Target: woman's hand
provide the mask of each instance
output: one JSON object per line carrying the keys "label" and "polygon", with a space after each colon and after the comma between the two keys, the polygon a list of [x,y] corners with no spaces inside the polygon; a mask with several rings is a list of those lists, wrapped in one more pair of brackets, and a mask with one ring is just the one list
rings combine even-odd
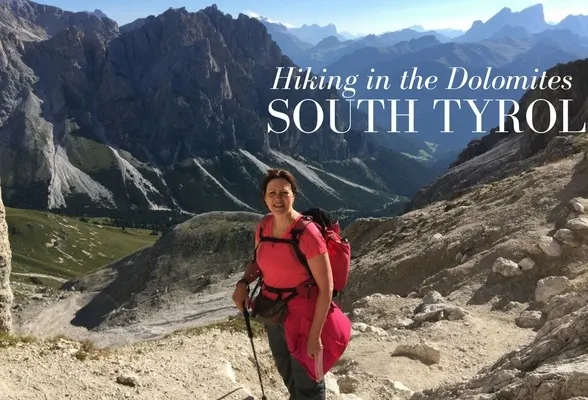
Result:
{"label": "woman's hand", "polygon": [[316,335],[310,334],[307,341],[307,353],[311,358],[315,358],[323,348],[323,345],[320,336]]}
{"label": "woman's hand", "polygon": [[238,283],[236,286],[232,297],[235,304],[240,311],[244,311],[244,307],[248,307],[249,303],[249,296],[248,289],[246,285],[242,283]]}

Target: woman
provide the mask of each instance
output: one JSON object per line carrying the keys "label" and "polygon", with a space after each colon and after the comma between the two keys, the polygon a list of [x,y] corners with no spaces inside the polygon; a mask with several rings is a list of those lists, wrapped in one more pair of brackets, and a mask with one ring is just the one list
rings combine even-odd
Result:
{"label": "woman", "polygon": [[[257,226],[255,237],[255,261],[248,265],[242,279],[238,282],[233,295],[233,300],[238,308],[249,307],[248,299],[249,285],[261,275],[262,281],[261,293],[254,301],[253,316],[257,305],[262,308],[261,302],[271,303],[273,299],[287,298],[284,317],[272,323],[266,323],[268,340],[277,368],[287,387],[292,400],[325,400],[325,390],[323,365],[328,370],[342,354],[349,340],[351,328],[350,322],[332,301],[333,281],[326,242],[317,225],[304,222],[302,214],[293,208],[297,190],[297,184],[292,174],[285,170],[271,169],[263,181],[261,189],[266,207],[271,211]],[[303,266],[287,239],[291,239],[293,231],[300,229],[299,246],[308,263],[309,271]],[[314,367],[309,366],[309,358],[315,361]],[[306,343],[300,343],[300,338],[306,338]]]}

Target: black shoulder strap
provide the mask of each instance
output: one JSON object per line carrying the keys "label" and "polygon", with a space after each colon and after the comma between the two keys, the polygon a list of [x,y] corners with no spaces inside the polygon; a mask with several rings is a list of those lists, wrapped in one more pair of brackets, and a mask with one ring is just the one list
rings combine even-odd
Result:
{"label": "black shoulder strap", "polygon": [[312,219],[307,217],[303,217],[301,221],[302,221],[302,227],[298,227],[300,224],[296,227],[295,227],[290,231],[291,239],[270,237],[262,235],[265,226],[260,226],[259,231],[259,241],[256,247],[254,258],[254,262],[256,258],[257,248],[262,242],[285,243],[292,245],[297,256],[302,265],[306,268],[310,279],[314,279],[308,263],[305,256],[301,250],[299,246],[299,240],[301,235],[312,220]]}
{"label": "black shoulder strap", "polygon": [[264,216],[260,222],[259,227],[259,233],[258,231],[259,240],[256,246],[255,247],[253,257],[253,261],[254,263],[257,259],[257,251],[262,241],[266,241],[268,239],[267,238],[263,236],[263,232],[268,219],[270,219],[266,216]]}
{"label": "black shoulder strap", "polygon": [[313,275],[310,269],[309,265],[305,256],[301,250],[299,246],[299,239],[302,234],[308,225],[313,221],[304,217],[304,221],[302,228],[294,229],[291,232],[292,239],[291,242],[293,246],[295,252],[299,260],[306,269],[309,275],[310,279],[313,279]]}

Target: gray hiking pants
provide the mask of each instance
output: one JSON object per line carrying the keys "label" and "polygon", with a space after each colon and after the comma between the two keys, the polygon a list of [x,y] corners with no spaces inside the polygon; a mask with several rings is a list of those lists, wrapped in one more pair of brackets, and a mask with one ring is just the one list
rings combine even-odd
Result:
{"label": "gray hiking pants", "polygon": [[266,325],[268,339],[270,348],[277,368],[290,394],[289,400],[326,400],[326,392],[324,379],[317,383],[309,377],[305,369],[290,355],[285,338],[284,330],[282,325]]}

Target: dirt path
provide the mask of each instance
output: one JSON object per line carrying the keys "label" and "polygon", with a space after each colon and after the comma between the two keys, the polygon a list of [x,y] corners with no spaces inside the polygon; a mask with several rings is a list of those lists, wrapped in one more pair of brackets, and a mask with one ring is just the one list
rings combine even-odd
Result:
{"label": "dirt path", "polygon": [[[535,334],[532,330],[517,327],[510,316],[499,312],[491,312],[485,307],[464,307],[468,313],[464,320],[452,321],[441,321],[416,329],[405,329],[389,332],[383,337],[376,333],[365,333],[354,338],[345,356],[357,363],[356,370],[361,382],[357,392],[362,399],[373,398],[374,382],[382,384],[387,379],[401,382],[412,390],[416,391],[442,384],[449,383],[471,378],[483,367],[494,362],[505,353],[515,349],[531,341]],[[420,344],[425,342],[440,351],[440,363],[428,365],[422,361],[402,356],[391,356],[398,345]]]}

